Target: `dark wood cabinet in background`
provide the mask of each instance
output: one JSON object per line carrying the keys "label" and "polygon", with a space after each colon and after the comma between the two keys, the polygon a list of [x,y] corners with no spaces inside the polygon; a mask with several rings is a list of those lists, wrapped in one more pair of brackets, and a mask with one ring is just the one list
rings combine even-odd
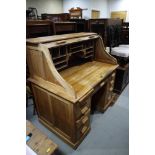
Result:
{"label": "dark wood cabinet in background", "polygon": [[70,19],[71,22],[76,22],[77,26],[77,32],[88,32],[88,20],[82,19]]}
{"label": "dark wood cabinet in background", "polygon": [[123,67],[118,67],[116,70],[116,76],[115,80],[114,91],[117,93],[121,93],[126,86],[129,82],[129,63],[127,64]]}
{"label": "dark wood cabinet in background", "polygon": [[52,14],[50,14],[44,13],[46,14],[41,14],[41,18],[44,20],[47,20],[48,19],[54,22],[61,21],[69,21],[70,19],[70,14],[68,13]]}
{"label": "dark wood cabinet in background", "polygon": [[121,41],[120,40],[121,30],[122,20],[120,19],[104,18],[100,18],[98,19],[91,19],[89,20],[89,24],[88,28],[90,32],[94,32],[99,34],[102,38],[104,42],[105,46],[111,47],[109,46],[114,46],[118,45]]}
{"label": "dark wood cabinet in background", "polygon": [[47,20],[27,20],[26,23],[26,38],[32,38],[45,36],[49,36],[53,34],[53,30],[52,28],[51,21]]}
{"label": "dark wood cabinet in background", "polygon": [[66,34],[73,33],[77,32],[77,27],[76,22],[64,21],[65,22],[60,21],[62,22],[53,22],[53,29],[54,35],[61,34]]}
{"label": "dark wood cabinet in background", "polygon": [[129,44],[129,24],[130,23],[126,22],[122,24],[122,29],[121,38],[122,44]]}

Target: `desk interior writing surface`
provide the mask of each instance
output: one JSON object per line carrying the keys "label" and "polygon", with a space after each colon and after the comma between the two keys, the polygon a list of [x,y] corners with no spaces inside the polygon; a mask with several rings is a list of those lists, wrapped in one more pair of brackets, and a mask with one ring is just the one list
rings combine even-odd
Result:
{"label": "desk interior writing surface", "polygon": [[114,65],[100,62],[94,61],[90,62],[88,62],[84,64],[77,66],[75,66],[60,72],[61,76],[70,84],[72,85],[74,89],[77,94],[78,99],[79,98],[81,97],[89,91],[95,86],[103,79],[108,76],[108,74],[112,72],[116,67],[117,69],[117,65]]}

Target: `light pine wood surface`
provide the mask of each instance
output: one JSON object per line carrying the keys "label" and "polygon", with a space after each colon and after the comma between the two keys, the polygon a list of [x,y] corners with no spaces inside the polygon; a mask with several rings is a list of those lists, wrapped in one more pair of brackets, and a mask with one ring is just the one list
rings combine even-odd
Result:
{"label": "light pine wood surface", "polygon": [[113,97],[112,93],[115,79],[115,71],[118,66],[117,60],[105,51],[105,48],[101,37],[94,33],[86,33],[77,33],[36,38],[31,39],[27,39],[27,62],[30,74],[29,80],[31,83],[38,116],[40,122],[74,148],[77,148],[84,138],[90,131],[90,112],[94,104],[100,112],[104,112],[111,104]]}

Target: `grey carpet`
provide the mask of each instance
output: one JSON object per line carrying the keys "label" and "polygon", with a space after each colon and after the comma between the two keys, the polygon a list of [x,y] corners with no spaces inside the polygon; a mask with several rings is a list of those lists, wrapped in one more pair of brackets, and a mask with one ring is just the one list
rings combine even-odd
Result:
{"label": "grey carpet", "polygon": [[129,87],[127,86],[119,97],[114,105],[107,110],[104,114],[102,113],[95,112],[95,113],[91,115],[91,130],[76,150],[73,150],[70,146],[65,143],[58,137],[47,129],[41,124],[38,121],[37,116],[33,116],[33,109],[32,100],[29,100],[29,105],[27,109],[27,114],[26,118],[29,120],[44,133],[56,143],[59,147],[57,154],[62,155],[128,155],[129,153]]}

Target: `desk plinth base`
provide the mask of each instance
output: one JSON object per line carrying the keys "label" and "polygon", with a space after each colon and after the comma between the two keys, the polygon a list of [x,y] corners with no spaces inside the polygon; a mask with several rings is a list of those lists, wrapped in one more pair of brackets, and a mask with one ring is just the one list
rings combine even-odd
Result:
{"label": "desk plinth base", "polygon": [[89,132],[91,128],[89,126],[88,128],[83,136],[75,143],[74,143],[68,139],[58,132],[57,127],[56,129],[53,125],[53,127],[48,124],[47,122],[40,118],[38,118],[40,123],[44,125],[46,127],[52,132],[58,136],[65,142],[70,145],[73,149],[75,149],[80,145],[83,140],[87,135]]}

